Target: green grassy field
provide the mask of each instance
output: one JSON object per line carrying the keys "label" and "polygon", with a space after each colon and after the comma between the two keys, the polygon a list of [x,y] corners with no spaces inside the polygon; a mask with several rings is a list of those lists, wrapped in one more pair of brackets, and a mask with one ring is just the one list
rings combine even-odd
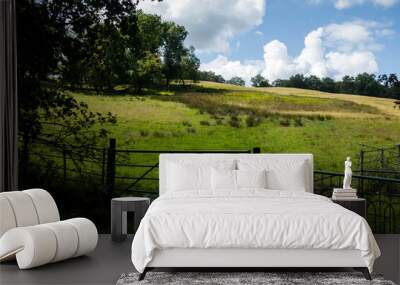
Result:
{"label": "green grassy field", "polygon": [[344,158],[349,155],[356,158],[360,149],[359,143],[381,146],[390,146],[400,142],[400,110],[393,109],[393,100],[388,99],[342,94],[333,94],[314,91],[288,88],[264,88],[258,89],[206,82],[202,82],[195,88],[190,88],[186,91],[156,92],[147,91],[145,95],[119,95],[101,96],[72,93],[76,99],[86,102],[92,111],[104,113],[111,112],[117,116],[117,124],[109,127],[112,137],[117,138],[117,147],[123,149],[196,150],[249,149],[253,147],[261,147],[262,152],[305,152],[315,154],[315,169],[334,170],[341,171]]}

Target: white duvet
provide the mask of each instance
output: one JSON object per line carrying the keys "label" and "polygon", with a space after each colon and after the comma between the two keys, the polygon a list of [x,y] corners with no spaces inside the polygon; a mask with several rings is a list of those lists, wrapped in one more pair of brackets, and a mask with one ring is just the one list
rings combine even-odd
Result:
{"label": "white duvet", "polygon": [[360,216],[332,202],[328,198],[310,193],[291,191],[263,190],[251,190],[220,193],[218,197],[204,193],[200,195],[196,192],[186,191],[179,193],[164,194],[153,202],[142,221],[134,238],[132,246],[132,261],[136,269],[141,273],[152,258],[155,249],[176,248],[259,248],[322,249],[359,249],[367,267],[372,271],[374,260],[381,254],[367,222]]}

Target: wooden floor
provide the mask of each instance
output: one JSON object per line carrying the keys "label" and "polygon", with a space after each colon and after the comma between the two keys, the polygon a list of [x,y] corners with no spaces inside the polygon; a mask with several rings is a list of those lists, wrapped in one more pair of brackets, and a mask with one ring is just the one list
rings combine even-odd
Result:
{"label": "wooden floor", "polygon": [[[19,284],[115,284],[119,277],[122,273],[135,271],[130,259],[130,249],[132,237],[124,242],[119,243],[115,243],[111,241],[110,235],[100,235],[97,249],[89,255],[73,259],[28,270],[19,270],[15,262],[4,263],[0,265],[0,285]],[[382,257],[377,260],[375,266],[375,272],[384,274],[385,278],[393,281],[398,284],[400,283],[400,235],[375,235],[376,239],[382,251]]]}

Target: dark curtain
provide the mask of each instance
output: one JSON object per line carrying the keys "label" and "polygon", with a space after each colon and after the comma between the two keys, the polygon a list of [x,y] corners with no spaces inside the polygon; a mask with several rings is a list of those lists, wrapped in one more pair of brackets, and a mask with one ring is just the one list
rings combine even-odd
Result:
{"label": "dark curtain", "polygon": [[7,191],[17,190],[18,186],[18,178],[17,174],[18,168],[18,148],[17,144],[18,140],[17,119],[17,58],[16,35],[16,5],[15,0],[0,0],[0,192]]}

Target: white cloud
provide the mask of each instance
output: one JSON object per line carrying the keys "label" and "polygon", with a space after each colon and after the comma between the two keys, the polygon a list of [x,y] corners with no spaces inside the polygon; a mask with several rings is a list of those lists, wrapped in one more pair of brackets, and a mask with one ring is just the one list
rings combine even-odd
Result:
{"label": "white cloud", "polygon": [[345,9],[350,8],[357,5],[360,5],[368,3],[386,8],[390,7],[398,3],[400,1],[398,0],[306,0],[307,3],[312,4],[319,4],[323,2],[324,1],[328,1],[333,2],[334,5],[336,9]]}
{"label": "white cloud", "polygon": [[336,0],[334,4],[335,8],[338,9],[345,9],[350,8],[350,7],[358,4],[359,5],[363,3],[365,1],[361,0]]}
{"label": "white cloud", "polygon": [[377,31],[377,35],[384,37],[391,37],[395,35],[396,34],[394,30],[385,28],[382,29]]}
{"label": "white cloud", "polygon": [[377,42],[375,38],[380,34],[387,34],[388,24],[382,24],[377,22],[356,20],[351,22],[337,23],[330,24],[316,29],[307,34],[304,40],[304,47],[299,55],[293,57],[289,54],[287,46],[278,40],[274,40],[268,43],[264,47],[264,62],[257,61],[241,63],[240,61],[230,61],[225,57],[219,56],[214,60],[201,66],[201,70],[210,70],[223,76],[228,79],[234,76],[240,76],[244,78],[248,84],[251,77],[260,72],[271,81],[278,79],[285,79],[297,73],[301,73],[305,75],[315,75],[319,77],[324,77],[328,76],[338,80],[345,75],[356,75],[363,72],[374,73],[378,71],[378,64],[374,53],[382,47]]}
{"label": "white cloud", "polygon": [[326,55],[326,64],[327,68],[331,71],[333,76],[337,79],[341,78],[345,75],[355,75],[363,72],[372,73],[378,71],[378,64],[373,53],[369,51],[356,51],[349,53],[331,52]]}
{"label": "white cloud", "polygon": [[[358,21],[346,22],[339,24],[330,24],[312,31],[305,37],[303,49],[299,55],[293,59],[288,59],[288,55],[276,55],[276,49],[270,47],[268,43],[264,48],[265,69],[264,74],[268,79],[273,80],[280,78],[284,79],[296,73],[301,73],[307,75],[315,75],[319,77],[324,77],[328,76],[336,79],[340,79],[345,75],[355,75],[359,73],[366,72],[373,73],[378,71],[378,65],[374,53],[382,47],[375,40],[374,35],[379,26],[377,22]],[[280,60],[286,61],[284,65],[275,63]],[[281,44],[286,49],[285,44]],[[273,74],[270,70],[274,70]]]}
{"label": "white cloud", "polygon": [[264,66],[263,75],[270,80],[274,80],[278,78],[287,78],[295,72],[295,66],[292,58],[289,57],[287,48],[285,44],[277,40],[273,40],[264,46]]}
{"label": "white cloud", "polygon": [[265,0],[220,0],[216,1],[210,0],[166,0],[161,2],[155,1],[140,1],[139,7],[146,12],[160,15],[165,20],[170,20],[184,26],[188,30],[189,34],[187,40],[187,44],[195,46],[199,51],[206,52],[212,52],[227,53],[230,47],[229,42],[233,37],[239,33],[249,30],[261,24],[265,11]]}
{"label": "white cloud", "polygon": [[239,76],[245,80],[247,85],[249,85],[251,77],[255,76],[263,70],[264,65],[262,60],[252,60],[243,62],[237,61],[229,61],[228,58],[222,55],[218,55],[215,59],[207,63],[201,64],[200,70],[213,71],[217,74],[222,75],[227,80],[235,76]]}
{"label": "white cloud", "polygon": [[262,36],[263,34],[263,32],[259,30],[255,31],[255,34],[258,36]]}

